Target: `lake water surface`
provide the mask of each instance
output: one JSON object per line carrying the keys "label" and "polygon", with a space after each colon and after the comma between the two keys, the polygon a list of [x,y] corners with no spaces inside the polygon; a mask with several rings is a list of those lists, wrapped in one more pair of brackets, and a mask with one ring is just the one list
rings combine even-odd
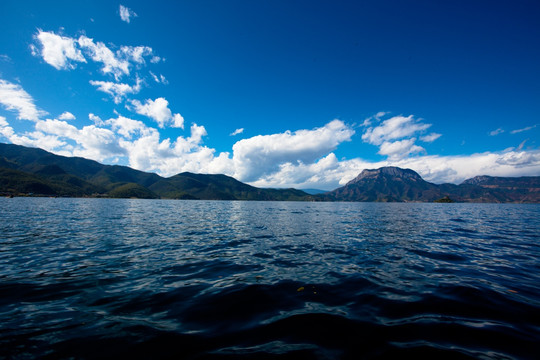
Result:
{"label": "lake water surface", "polygon": [[181,358],[196,359],[277,358],[306,359],[435,358],[534,359],[540,355],[540,205],[260,202],[89,199],[0,198],[0,358]]}

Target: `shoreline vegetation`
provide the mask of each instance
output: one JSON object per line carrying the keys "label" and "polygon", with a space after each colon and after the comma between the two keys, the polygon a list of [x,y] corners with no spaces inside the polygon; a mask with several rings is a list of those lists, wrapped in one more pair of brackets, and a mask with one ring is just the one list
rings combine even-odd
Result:
{"label": "shoreline vegetation", "polygon": [[58,156],[44,150],[16,145],[0,143],[0,196],[9,197],[121,198],[203,200],[294,201],[405,202],[431,202],[442,203],[465,202],[492,203],[540,203],[540,176],[524,177],[501,177],[479,176],[466,180],[461,184],[433,184],[422,179],[420,175],[412,170],[393,167],[365,170],[344,186],[331,191],[315,194],[296,189],[269,189],[253,187],[226,175],[197,174],[186,172],[165,178],[153,173],[147,173],[124,166],[101,164],[95,161],[81,158]]}

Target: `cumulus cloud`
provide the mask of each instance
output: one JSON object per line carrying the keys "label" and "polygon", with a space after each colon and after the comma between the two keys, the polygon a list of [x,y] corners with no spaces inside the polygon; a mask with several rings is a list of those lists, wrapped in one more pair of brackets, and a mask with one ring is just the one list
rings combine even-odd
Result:
{"label": "cumulus cloud", "polygon": [[95,125],[96,125],[100,126],[104,124],[103,120],[98,116],[92,113],[89,113],[89,120],[93,121]]}
{"label": "cumulus cloud", "polygon": [[135,85],[131,85],[123,83],[117,83],[106,81],[99,81],[91,80],[90,84],[97,87],[97,90],[104,92],[110,95],[115,103],[118,104],[129,94],[134,94],[138,93],[141,89],[141,82],[138,78]]}
{"label": "cumulus cloud", "polygon": [[0,79],[0,102],[8,111],[14,111],[18,113],[18,119],[21,119],[34,121],[38,121],[40,117],[46,115],[47,113],[37,108],[32,97],[19,85]]}
{"label": "cumulus cloud", "polygon": [[132,10],[120,4],[119,7],[119,13],[122,21],[129,23],[130,23],[132,17],[137,17],[138,15]]}
{"label": "cumulus cloud", "polygon": [[17,136],[4,117],[0,117],[0,134],[12,143],[26,146],[39,147],[57,154],[68,156],[79,156],[102,162],[111,162],[123,159],[133,168],[145,171],[154,171],[164,176],[170,176],[183,171],[233,174],[232,161],[227,152],[215,156],[215,150],[202,145],[203,139],[207,134],[206,129],[202,126],[195,124],[191,126],[189,137],[178,136],[173,142],[170,138],[161,139],[159,131],[155,128],[148,126],[142,122],[119,115],[115,118],[104,120],[92,113],[88,116],[95,124],[79,128],[65,121],[57,119],[38,120],[35,125],[35,131]]}
{"label": "cumulus cloud", "polygon": [[36,122],[36,130],[42,133],[56,136],[61,139],[69,139],[75,141],[79,146],[72,149],[72,156],[79,156],[92,159],[99,161],[103,161],[114,156],[121,156],[127,154],[119,145],[116,137],[113,131],[93,125],[84,126],[81,130],[72,125],[64,121],[47,119],[48,120]]}
{"label": "cumulus cloud", "polygon": [[184,118],[179,114],[175,114],[174,117],[168,106],[169,105],[168,101],[164,98],[161,97],[154,100],[149,99],[148,98],[144,104],[137,100],[134,100],[131,102],[134,107],[135,112],[139,114],[147,116],[155,120],[160,128],[164,128],[165,126],[169,124],[173,127],[183,128]]}
{"label": "cumulus cloud", "polygon": [[76,118],[72,113],[65,111],[67,112],[62,113],[58,118],[60,120],[74,120]]}
{"label": "cumulus cloud", "polygon": [[76,46],[76,40],[71,38],[58,35],[52,32],[45,32],[40,29],[35,37],[41,44],[41,55],[44,61],[59,70],[62,69],[72,69],[76,67],[75,62],[86,62],[86,61],[81,52]]}
{"label": "cumulus cloud", "polygon": [[[410,115],[406,117],[401,115],[392,117],[383,121],[380,125],[372,126],[371,122],[364,122],[365,126],[369,126],[362,135],[362,140],[367,143],[374,145],[379,146],[379,154],[388,156],[393,159],[404,158],[411,154],[425,151],[422,147],[415,145],[416,137],[429,128],[432,124],[426,124]],[[420,137],[423,142],[432,142],[442,135],[433,132],[432,134]],[[380,121],[382,116],[387,114],[381,112],[373,117],[375,120]]]}
{"label": "cumulus cloud", "polygon": [[279,167],[287,163],[312,163],[333,151],[342,142],[349,141],[354,133],[352,129],[340,120],[334,120],[322,127],[311,130],[300,130],[293,132],[287,131],[283,133],[270,135],[261,135],[239,141],[233,145],[233,158],[235,166],[235,176],[242,181],[254,181],[263,176],[277,171]]}
{"label": "cumulus cloud", "polygon": [[392,142],[386,141],[381,144],[378,153],[382,155],[386,155],[393,159],[395,158],[398,159],[410,154],[423,152],[426,150],[419,146],[415,145],[416,138],[409,139],[405,139],[397,141]]}
{"label": "cumulus cloud", "polygon": [[407,117],[401,116],[395,116],[389,119],[383,121],[381,125],[374,127],[369,127],[362,136],[363,140],[371,144],[380,145],[386,141],[398,139],[410,136],[418,132],[424,131],[432,125],[430,124],[424,124],[414,119],[413,114]]}
{"label": "cumulus cloud", "polygon": [[131,141],[120,140],[120,145],[128,151],[129,164],[134,168],[147,171],[155,171],[164,176],[171,176],[181,172],[187,171],[205,173],[222,173],[232,175],[231,167],[232,162],[227,153],[222,153],[216,157],[215,150],[202,145],[202,137],[206,135],[206,131],[204,127],[193,123],[190,130],[192,134],[187,138],[180,136],[176,140],[172,141],[168,138],[161,141],[159,132],[155,129],[151,129],[147,134]]}
{"label": "cumulus cloud", "polygon": [[244,128],[240,128],[238,129],[237,129],[233,132],[229,135],[231,136],[234,136],[240,134],[244,132]]}
{"label": "cumulus cloud", "polygon": [[179,113],[175,113],[173,117],[171,126],[175,128],[184,128],[184,119]]}
{"label": "cumulus cloud", "polygon": [[119,115],[117,118],[112,118],[108,120],[103,122],[103,124],[107,124],[111,126],[113,131],[114,131],[126,138],[130,139],[137,134],[141,136],[147,136],[152,133],[152,129],[146,126],[143,122],[136,120],[130,119]]}

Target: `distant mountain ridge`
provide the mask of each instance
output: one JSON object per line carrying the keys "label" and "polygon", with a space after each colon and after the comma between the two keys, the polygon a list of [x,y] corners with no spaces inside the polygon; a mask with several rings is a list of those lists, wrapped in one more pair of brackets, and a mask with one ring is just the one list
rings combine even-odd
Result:
{"label": "distant mountain ridge", "polygon": [[327,199],[337,201],[365,201],[370,202],[374,201],[383,202],[416,201],[427,201],[431,202],[441,198],[441,193],[436,185],[425,181],[415,171],[408,169],[403,169],[396,167],[385,167],[377,169],[368,169],[364,170],[354,179],[349,182],[344,186],[325,194]]}
{"label": "distant mountain ridge", "polygon": [[167,178],[151,173],[135,170],[126,166],[104,165],[92,160],[76,157],[67,157],[56,155],[40,149],[0,143],[0,194],[9,195],[28,194],[54,196],[86,197],[150,198],[223,200],[287,200],[291,201],[308,200],[316,200],[313,196],[297,189],[261,189],[242,183],[231,177],[224,175],[215,175],[183,173]]}
{"label": "distant mountain ridge", "polygon": [[398,201],[429,202],[438,201],[442,199],[446,202],[450,201],[465,202],[491,202],[502,203],[506,202],[521,203],[540,203],[540,177],[503,177],[479,176],[465,180],[461,185],[449,184],[433,184],[422,179],[420,175],[412,170],[395,167],[385,167],[377,169],[365,169],[359,175],[344,186],[325,194],[326,200],[341,201],[370,201],[393,202]]}
{"label": "distant mountain ridge", "polygon": [[342,187],[320,194],[312,194],[296,189],[264,189],[251,186],[226,175],[197,174],[186,172],[165,178],[153,173],[149,173],[118,165],[104,165],[92,160],[76,157],[66,157],[52,154],[44,150],[16,145],[0,143],[0,195],[33,195],[85,197],[150,198],[223,200],[324,201],[432,202],[443,200],[443,202],[487,202],[540,203],[540,176],[530,177],[493,177],[484,175],[465,180],[462,184],[435,184],[425,181],[416,171],[394,167],[386,167],[364,170],[355,178]]}

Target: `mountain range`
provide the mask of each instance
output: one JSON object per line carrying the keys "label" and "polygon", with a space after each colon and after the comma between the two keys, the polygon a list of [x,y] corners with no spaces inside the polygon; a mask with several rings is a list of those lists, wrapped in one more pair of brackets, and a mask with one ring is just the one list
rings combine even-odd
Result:
{"label": "mountain range", "polygon": [[306,192],[295,189],[264,189],[251,186],[226,175],[197,174],[185,172],[166,178],[153,173],[149,173],[118,165],[104,165],[92,160],[76,157],[67,157],[56,155],[41,149],[0,143],[0,194],[5,196],[28,195],[83,197],[142,198],[229,200],[319,201],[372,201],[395,202],[487,202],[540,203],[540,176],[532,177],[501,177],[479,176],[466,180],[461,185],[449,184],[435,184],[425,181],[414,170],[389,167],[362,171],[359,175],[344,186],[329,192],[318,194],[313,191]]}

